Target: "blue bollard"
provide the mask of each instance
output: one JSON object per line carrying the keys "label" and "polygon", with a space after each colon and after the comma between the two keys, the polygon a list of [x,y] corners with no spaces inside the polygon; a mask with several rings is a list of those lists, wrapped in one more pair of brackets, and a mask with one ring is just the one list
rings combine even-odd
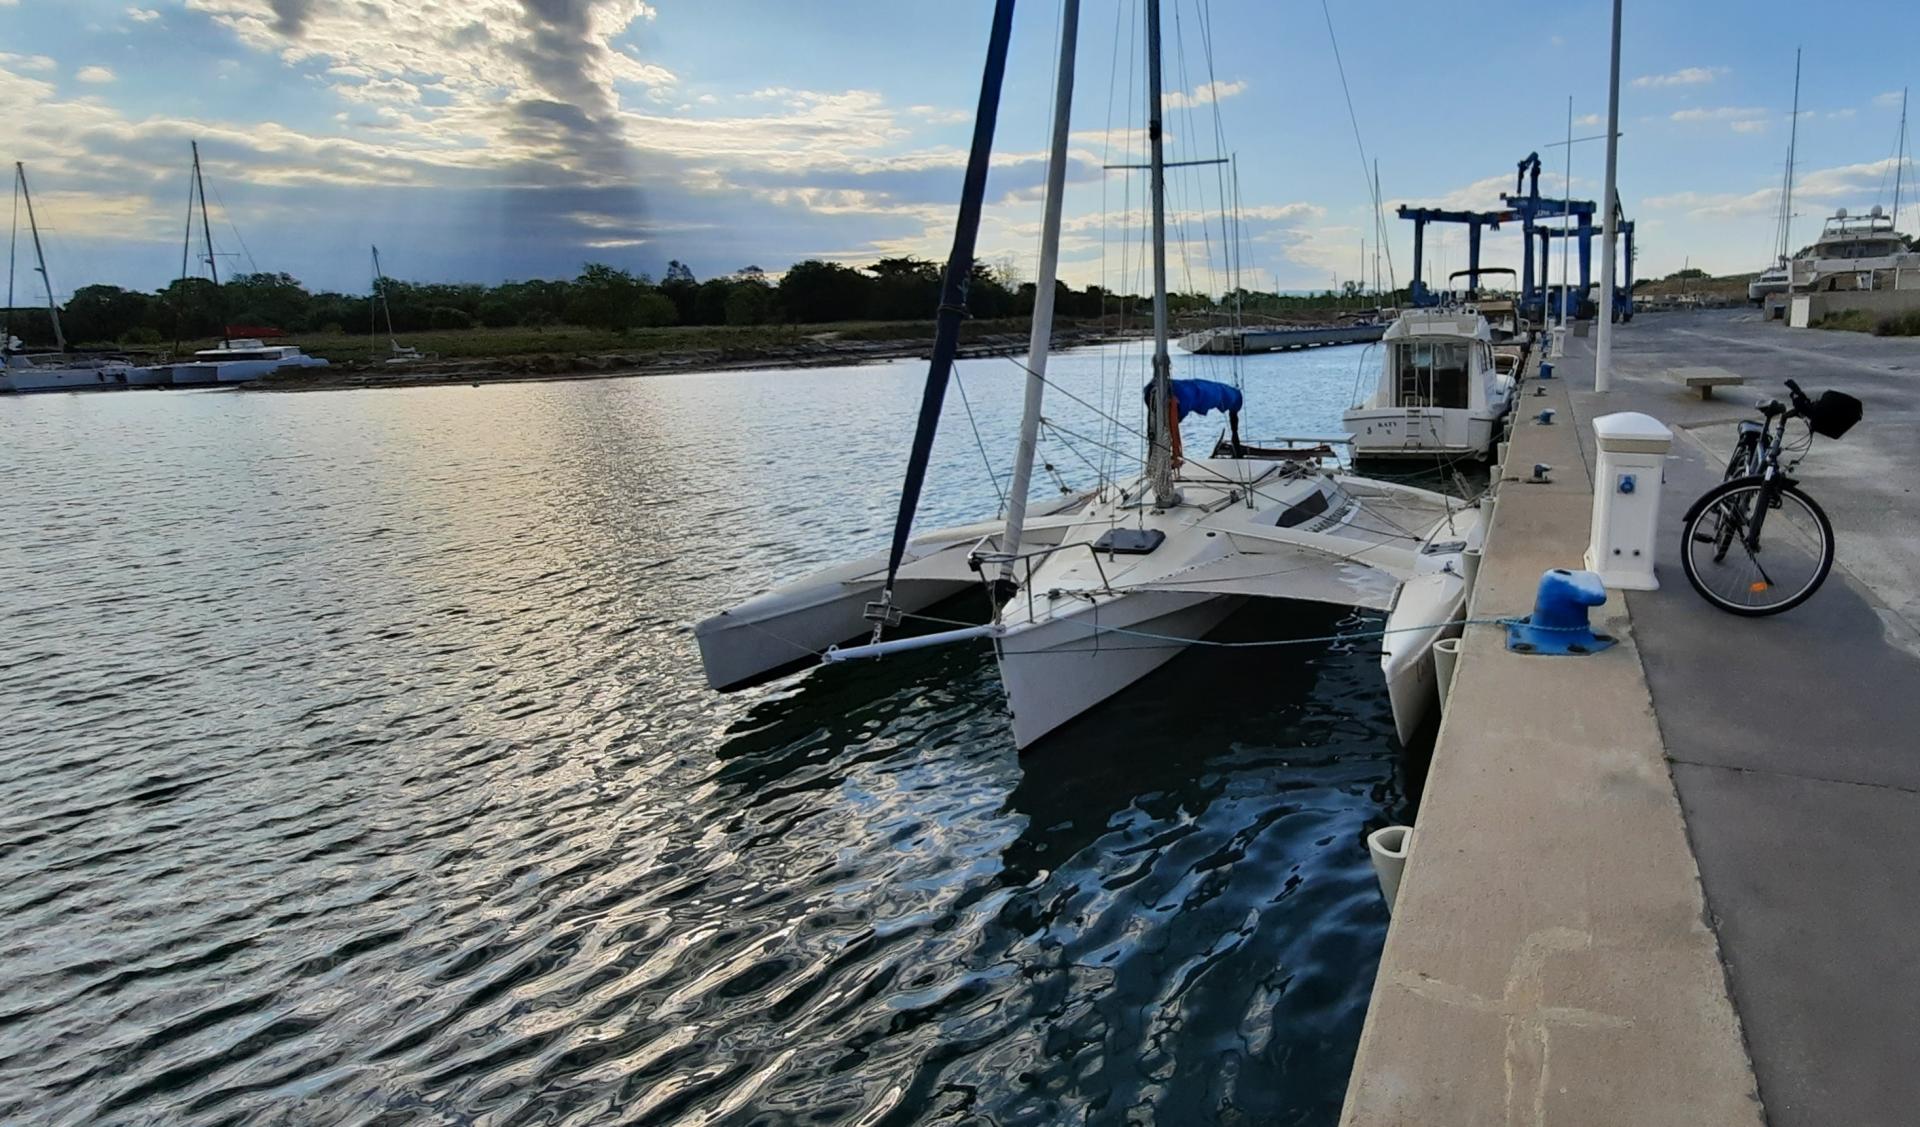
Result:
{"label": "blue bollard", "polygon": [[1535,420],[1542,425],[1552,425],[1556,413],[1554,409],[1550,408],[1546,408],[1539,412]]}
{"label": "blue bollard", "polygon": [[1592,631],[1588,621],[1588,609],[1606,602],[1606,589],[1598,573],[1557,568],[1543,573],[1537,592],[1533,613],[1525,618],[1507,623],[1509,651],[1540,655],[1583,655],[1598,652],[1615,644],[1615,639]]}
{"label": "blue bollard", "polygon": [[1554,379],[1552,363],[1543,361],[1539,366],[1539,379]]}

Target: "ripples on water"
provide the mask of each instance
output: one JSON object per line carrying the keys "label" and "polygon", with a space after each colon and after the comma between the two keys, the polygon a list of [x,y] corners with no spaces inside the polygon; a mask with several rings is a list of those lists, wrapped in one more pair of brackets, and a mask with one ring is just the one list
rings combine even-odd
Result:
{"label": "ripples on water", "polygon": [[[1336,1115],[1385,920],[1361,843],[1365,830],[1406,814],[1406,787],[1374,655],[1366,646],[1195,653],[1023,759],[1014,756],[989,655],[967,647],[925,652],[721,698],[704,690],[689,622],[799,568],[874,547],[884,536],[920,366],[317,395],[147,393],[0,402],[0,554],[7,643],[0,670],[0,1122],[812,1122],[1330,1122]],[[1267,373],[1295,406],[1264,422],[1321,426],[1350,381],[1351,349]],[[931,489],[939,515],[969,518],[993,507],[969,433],[950,425]],[[1001,457],[1019,389],[1003,368],[968,368],[974,410]],[[1361,622],[1319,611],[1239,615],[1227,628],[1247,638]],[[1101,354],[1080,354],[1055,373],[1093,395]]]}

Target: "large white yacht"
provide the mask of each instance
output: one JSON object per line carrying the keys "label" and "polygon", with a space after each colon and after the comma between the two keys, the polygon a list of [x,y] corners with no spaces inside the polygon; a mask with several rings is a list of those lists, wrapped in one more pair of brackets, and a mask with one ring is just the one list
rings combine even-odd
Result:
{"label": "large white yacht", "polygon": [[1907,239],[1895,230],[1892,219],[1877,204],[1865,215],[1850,215],[1844,207],[1827,220],[1818,241],[1794,257],[1791,266],[1791,292],[1804,293],[1920,287],[1920,255],[1911,250]]}
{"label": "large white yacht", "polygon": [[1494,442],[1497,423],[1510,409],[1514,378],[1496,365],[1489,322],[1475,308],[1465,307],[1408,309],[1386,330],[1380,378],[1371,396],[1342,415],[1356,458],[1485,458]]}

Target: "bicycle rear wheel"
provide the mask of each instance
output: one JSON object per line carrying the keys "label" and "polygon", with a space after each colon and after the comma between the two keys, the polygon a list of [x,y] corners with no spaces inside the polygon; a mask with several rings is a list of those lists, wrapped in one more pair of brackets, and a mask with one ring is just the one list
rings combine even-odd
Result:
{"label": "bicycle rear wheel", "polygon": [[1835,547],[1831,523],[1818,505],[1795,486],[1771,487],[1756,477],[1727,482],[1709,492],[1693,510],[1683,529],[1682,562],[1689,581],[1702,596],[1717,607],[1737,615],[1760,616],[1781,613],[1807,600],[1825,580],[1834,562]]}

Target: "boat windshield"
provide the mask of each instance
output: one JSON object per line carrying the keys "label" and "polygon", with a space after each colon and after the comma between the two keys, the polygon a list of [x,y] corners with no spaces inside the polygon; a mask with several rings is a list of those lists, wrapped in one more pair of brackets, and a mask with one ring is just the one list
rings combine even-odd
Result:
{"label": "boat windshield", "polygon": [[1399,405],[1465,409],[1470,406],[1468,399],[1470,352],[1468,343],[1463,341],[1426,342],[1414,341],[1395,345]]}

